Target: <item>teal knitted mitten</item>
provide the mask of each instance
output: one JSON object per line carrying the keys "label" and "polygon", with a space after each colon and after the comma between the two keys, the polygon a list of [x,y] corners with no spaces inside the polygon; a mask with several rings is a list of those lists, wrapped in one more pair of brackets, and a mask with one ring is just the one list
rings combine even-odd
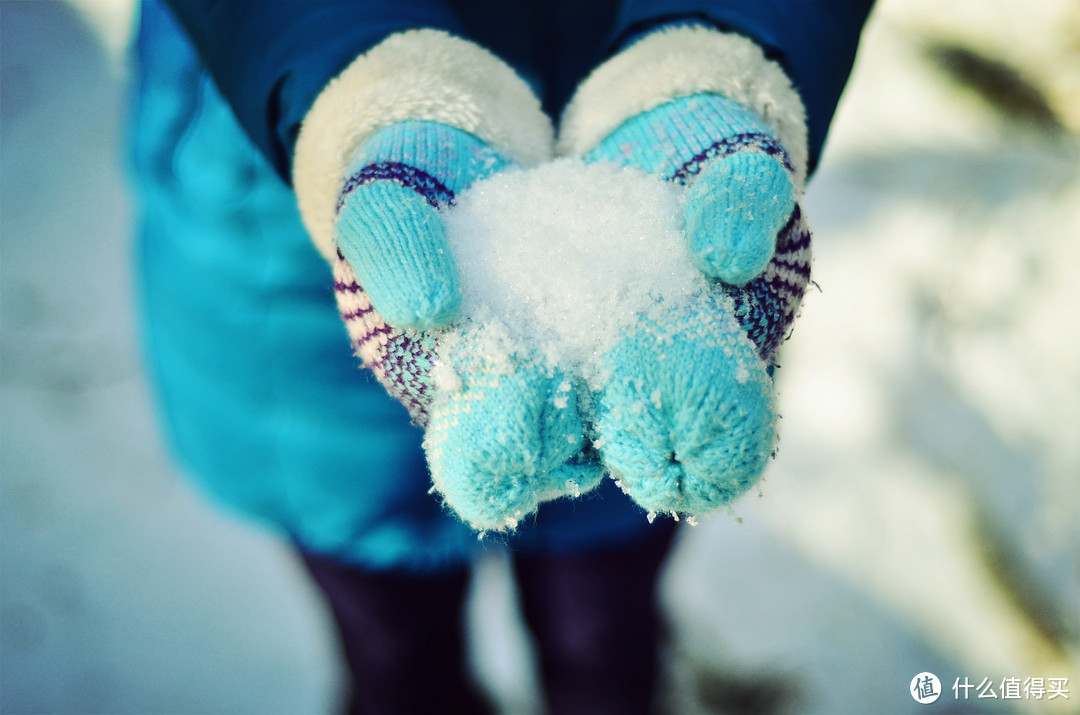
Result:
{"label": "teal knitted mitten", "polygon": [[[511,164],[472,135],[437,123],[407,122],[379,132],[365,145],[343,187],[335,227],[340,260],[336,280],[339,305],[357,351],[392,394],[408,407],[415,420],[425,426],[425,448],[435,488],[462,519],[479,531],[510,529],[542,501],[595,486],[602,472],[566,464],[582,449],[584,429],[569,379],[480,336],[481,329],[456,324],[441,332],[424,330],[451,321],[461,301],[456,272],[439,212],[453,204],[456,194],[472,183]],[[432,372],[439,361],[444,379],[437,387]]]}
{"label": "teal knitted mitten", "polygon": [[685,228],[692,258],[705,275],[733,285],[744,285],[763,271],[774,254],[777,234],[789,219],[796,202],[791,162],[768,126],[743,105],[714,93],[681,97],[629,119],[585,155],[586,162],[604,161],[631,166],[686,186]]}
{"label": "teal knitted mitten", "polygon": [[712,293],[678,306],[660,305],[643,317],[604,358],[604,368],[611,372],[598,396],[595,423],[604,464],[625,492],[650,513],[705,514],[733,500],[757,481],[771,456],[775,434],[772,383],[762,359],[733,316],[729,299]]}
{"label": "teal knitted mitten", "polygon": [[424,446],[435,488],[462,519],[479,531],[512,529],[521,518],[533,512],[542,501],[590,490],[604,477],[599,465],[582,459],[583,426],[569,378],[481,337],[483,329],[462,325],[440,331],[403,330],[388,325],[374,308],[348,262],[339,256],[334,266],[337,301],[356,353],[390,393],[406,407],[415,422],[425,429]]}
{"label": "teal knitted mitten", "polygon": [[511,165],[507,160],[475,136],[440,123],[408,121],[394,125],[374,134],[354,157],[339,193],[333,225],[335,289],[339,310],[349,332],[354,351],[394,398],[405,406],[416,423],[425,426],[434,389],[430,377],[437,345],[436,336],[426,329],[449,323],[461,304],[458,270],[447,246],[441,212],[452,204],[457,193],[475,180]]}
{"label": "teal knitted mitten", "polygon": [[[710,512],[734,500],[758,481],[774,451],[776,418],[770,367],[777,347],[787,333],[809,278],[809,234],[796,203],[806,165],[799,134],[801,106],[782,77],[747,40],[696,28],[657,33],[598,71],[575,100],[569,121],[564,119],[564,145],[580,151],[585,160],[634,167],[684,186],[684,228],[692,261],[712,282],[710,292],[678,306],[660,303],[626,332],[602,360],[606,376],[596,391],[594,420],[602,462],[626,492],[648,512],[697,515]],[[689,66],[682,86],[700,85],[698,91],[680,91],[661,72],[640,82],[660,100],[630,112],[642,96],[634,79],[654,64],[676,70]],[[783,98],[784,114],[765,122],[761,113],[770,96]],[[781,141],[778,125],[800,145],[793,155]],[[610,110],[614,98],[624,109]]]}
{"label": "teal knitted mitten", "polygon": [[432,122],[409,121],[396,124],[373,135],[354,158],[339,198],[334,226],[337,249],[353,269],[376,309],[390,326],[425,329],[446,325],[460,308],[461,296],[456,266],[446,244],[445,232],[438,210],[451,204],[455,196],[475,181],[509,166],[509,162],[475,136],[450,126]]}
{"label": "teal knitted mitten", "polygon": [[452,380],[458,384],[443,385],[431,405],[424,445],[431,469],[434,487],[466,522],[479,531],[513,529],[521,519],[535,511],[541,502],[590,490],[603,478],[603,471],[579,458],[584,444],[584,427],[577,403],[576,392],[569,377],[511,349],[493,348],[480,330],[465,330],[452,349]]}
{"label": "teal knitted mitten", "polygon": [[459,270],[446,242],[442,213],[468,185],[512,165],[530,167],[552,158],[553,128],[531,88],[504,62],[478,45],[438,30],[420,29],[394,33],[353,61],[321,91],[302,122],[293,163],[293,182],[304,222],[318,250],[333,266],[337,303],[357,355],[425,431],[427,454],[436,485],[448,504],[479,529],[500,529],[534,508],[540,497],[553,493],[552,484],[585,483],[566,463],[582,445],[582,429],[575,402],[562,388],[564,380],[511,351],[480,352],[480,346],[470,342],[471,323],[457,318],[462,300]]}

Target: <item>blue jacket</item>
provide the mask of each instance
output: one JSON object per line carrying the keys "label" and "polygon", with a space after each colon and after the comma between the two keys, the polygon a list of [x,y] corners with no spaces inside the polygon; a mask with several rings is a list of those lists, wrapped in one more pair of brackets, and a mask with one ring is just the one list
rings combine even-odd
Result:
{"label": "blue jacket", "polygon": [[419,27],[440,29],[469,38],[500,56],[535,86],[549,115],[556,117],[579,81],[627,38],[652,26],[679,19],[697,19],[751,38],[787,71],[808,110],[812,167],[820,154],[832,116],[851,69],[860,32],[873,0],[562,0],[520,0],[513,2],[466,0],[323,0],[316,2],[266,2],[262,0],[170,0],[175,11],[241,123],[286,181],[298,124],[320,90],[353,59],[393,32]]}
{"label": "blue jacket", "polygon": [[[816,160],[852,61],[870,0],[631,0],[484,2],[477,0],[330,0],[322,2],[173,0],[171,12],[157,0],[144,0],[136,50],[139,58],[132,129],[132,156],[140,209],[138,268],[145,352],[171,443],[196,480],[222,502],[279,527],[306,550],[375,568],[434,569],[466,561],[484,544],[431,496],[418,431],[398,404],[356,362],[334,305],[331,275],[302,228],[288,180],[297,127],[321,88],[354,58],[395,31],[417,27],[439,28],[469,38],[498,54],[535,87],[549,114],[556,117],[579,81],[627,38],[672,19],[693,18],[745,34],[763,46],[789,73],[808,108],[812,161]],[[596,548],[640,535],[649,527],[643,513],[606,480],[603,487],[580,499],[549,503],[510,540],[514,548],[552,551]]]}

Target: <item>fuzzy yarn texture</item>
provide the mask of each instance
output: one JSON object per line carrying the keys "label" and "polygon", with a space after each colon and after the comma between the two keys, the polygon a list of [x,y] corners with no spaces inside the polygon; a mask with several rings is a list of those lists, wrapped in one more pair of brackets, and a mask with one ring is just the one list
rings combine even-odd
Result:
{"label": "fuzzy yarn texture", "polygon": [[691,257],[705,275],[715,280],[715,289],[730,297],[735,315],[765,362],[771,362],[780,343],[788,333],[810,280],[811,234],[799,204],[793,165],[783,145],[772,135],[767,125],[747,108],[725,97],[707,94],[679,98],[631,118],[583,155],[586,161],[639,168],[685,188],[684,221]]}
{"label": "fuzzy yarn texture", "polygon": [[[493,359],[487,337],[478,337],[468,329],[455,346],[456,357],[451,366],[460,381],[451,389],[442,391],[433,402],[424,442],[435,488],[464,520],[480,532],[514,529],[520,520],[536,511],[541,502],[590,490],[598,484],[604,473],[595,465],[575,460],[585,446],[585,428],[571,377],[532,358],[506,350]],[[477,338],[483,345],[472,344]]]}
{"label": "fuzzy yarn texture", "polygon": [[425,431],[425,449],[435,488],[462,519],[479,531],[511,529],[520,518],[535,511],[541,501],[593,488],[603,474],[595,465],[568,465],[582,449],[584,429],[568,379],[508,348],[496,347],[497,360],[464,329],[455,329],[455,352],[445,359],[459,381],[455,389],[439,397],[431,379],[441,334],[432,330],[453,320],[462,303],[457,266],[445,239],[444,214],[469,185],[510,167],[509,162],[475,136],[444,125],[427,122],[404,122],[376,133],[357,155],[339,196],[335,226],[338,252],[334,264],[337,303],[358,357]]}
{"label": "fuzzy yarn texture", "polygon": [[610,374],[599,393],[596,419],[597,445],[605,466],[620,487],[647,511],[696,516],[710,513],[731,502],[758,481],[772,454],[775,437],[775,415],[772,380],[756,350],[735,319],[731,299],[713,292],[677,306],[659,304],[644,316],[604,358]]}
{"label": "fuzzy yarn texture", "polygon": [[724,97],[748,109],[766,125],[791,158],[796,186],[800,192],[807,173],[808,147],[805,109],[789,78],[778,64],[768,59],[758,45],[741,35],[721,32],[702,26],[672,26],[659,29],[631,44],[595,69],[579,86],[561,118],[556,153],[563,156],[583,155],[596,146],[626,121],[679,98],[706,94]]}
{"label": "fuzzy yarn texture", "polygon": [[333,265],[335,295],[340,316],[345,324],[351,345],[363,368],[370,370],[387,392],[405,407],[414,423],[422,427],[428,422],[428,408],[434,393],[430,375],[435,358],[437,347],[434,335],[423,331],[396,328],[389,324],[374,307],[368,294],[360,284],[352,267],[339,251]]}

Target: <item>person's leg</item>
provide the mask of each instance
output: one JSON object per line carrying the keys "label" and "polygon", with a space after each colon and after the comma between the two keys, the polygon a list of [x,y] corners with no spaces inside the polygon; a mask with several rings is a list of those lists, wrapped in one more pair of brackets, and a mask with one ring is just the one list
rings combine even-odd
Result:
{"label": "person's leg", "polygon": [[514,555],[514,565],[526,621],[535,637],[540,657],[541,677],[552,715],[629,715],[649,713],[653,708],[662,625],[657,598],[657,582],[675,530],[673,521],[658,521],[645,537],[619,547],[583,554]]}
{"label": "person's leg", "polygon": [[348,712],[352,715],[386,715],[432,713],[477,715],[492,711],[472,682],[466,664],[464,628],[464,605],[470,573],[464,569],[429,575],[370,572],[304,553],[303,561],[326,597],[334,616],[353,683]]}

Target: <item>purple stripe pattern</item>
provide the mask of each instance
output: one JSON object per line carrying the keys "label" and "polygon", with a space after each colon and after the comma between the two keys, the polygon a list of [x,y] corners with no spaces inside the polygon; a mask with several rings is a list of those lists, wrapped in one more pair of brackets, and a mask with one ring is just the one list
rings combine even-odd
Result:
{"label": "purple stripe pattern", "polygon": [[339,213],[345,201],[352,192],[361,187],[379,181],[390,181],[415,192],[426,200],[428,204],[437,209],[452,205],[455,197],[454,192],[441,181],[432,175],[416,167],[404,163],[391,161],[380,161],[366,166],[350,176],[345,183],[339,196],[335,213]]}
{"label": "purple stripe pattern", "polygon": [[794,168],[786,151],[778,141],[768,134],[753,132],[730,135],[709,145],[686,162],[669,177],[670,180],[680,184],[686,184],[701,171],[704,166],[713,160],[744,151],[758,151],[776,158],[789,172],[794,173]]}
{"label": "purple stripe pattern", "polygon": [[736,317],[766,363],[773,364],[779,344],[787,338],[810,279],[811,233],[800,208],[797,204],[790,218],[778,234],[776,250],[772,259],[761,275],[741,287],[716,282],[734,300]]}
{"label": "purple stripe pattern", "polygon": [[373,307],[366,293],[360,285],[354,272],[339,252],[334,262],[334,286],[339,312],[346,326],[354,352],[361,360],[364,367],[370,369],[389,394],[403,404],[416,424],[422,427],[428,422],[428,409],[434,391],[428,377],[435,360],[435,340],[420,331],[404,331],[388,325]]}

